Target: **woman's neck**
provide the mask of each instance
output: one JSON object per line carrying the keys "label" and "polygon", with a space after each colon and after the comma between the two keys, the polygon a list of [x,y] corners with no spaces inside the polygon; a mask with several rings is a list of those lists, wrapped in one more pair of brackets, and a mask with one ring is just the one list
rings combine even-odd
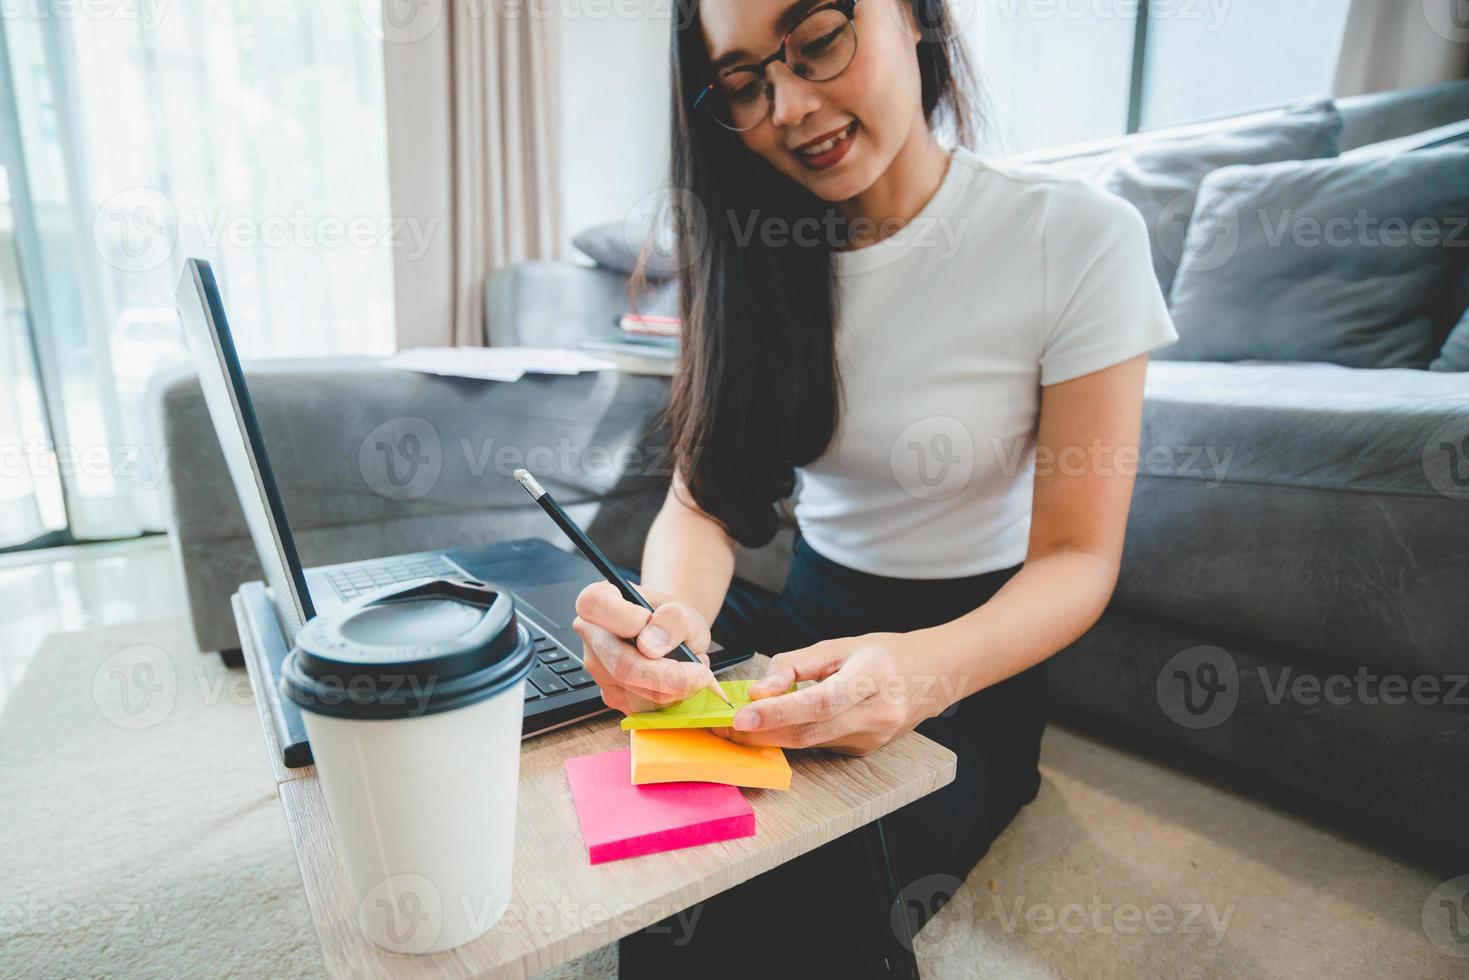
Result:
{"label": "woman's neck", "polygon": [[873,244],[889,236],[908,224],[932,198],[946,174],[951,154],[939,144],[920,114],[915,130],[905,142],[886,171],[864,192],[839,204],[842,214],[853,225],[850,248],[859,248]]}

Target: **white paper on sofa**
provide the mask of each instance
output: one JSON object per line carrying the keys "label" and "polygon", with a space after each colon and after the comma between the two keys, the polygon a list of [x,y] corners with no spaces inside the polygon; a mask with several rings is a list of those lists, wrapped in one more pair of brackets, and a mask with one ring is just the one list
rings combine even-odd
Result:
{"label": "white paper on sofa", "polygon": [[576,350],[520,347],[488,347],[462,346],[413,348],[401,351],[385,359],[386,366],[423,373],[449,376],[513,382],[528,374],[572,375],[584,372],[616,369],[613,362]]}

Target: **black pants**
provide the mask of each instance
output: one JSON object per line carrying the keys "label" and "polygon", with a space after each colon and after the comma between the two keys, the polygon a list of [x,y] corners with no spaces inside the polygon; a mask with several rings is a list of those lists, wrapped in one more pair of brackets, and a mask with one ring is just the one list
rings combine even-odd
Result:
{"label": "black pants", "polygon": [[[622,980],[668,977],[858,977],[870,975],[872,967],[862,935],[880,926],[871,901],[876,886],[855,831],[619,941],[619,963]],[[953,750],[959,758],[954,782],[883,818],[914,932],[951,897],[1019,808],[1034,799],[1039,787],[1038,754],[1046,719],[1045,689],[1039,666],[967,698],[916,730]],[[735,584],[713,626],[714,635],[729,645],[742,644],[768,654],[804,647],[821,640],[881,631],[906,632],[953,620],[985,602],[1016,572],[1016,568],[963,579],[915,581],[874,576],[844,567],[820,555],[798,537],[788,580],[780,596]]]}

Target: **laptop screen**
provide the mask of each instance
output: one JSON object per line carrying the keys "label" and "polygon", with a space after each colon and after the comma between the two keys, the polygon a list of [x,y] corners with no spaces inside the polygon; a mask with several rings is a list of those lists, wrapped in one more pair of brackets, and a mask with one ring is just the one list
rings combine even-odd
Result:
{"label": "laptop screen", "polygon": [[212,423],[256,550],[289,640],[293,642],[302,625],[315,615],[285,513],[229,329],[218,287],[209,262],[192,258],[185,263],[176,296],[179,315]]}

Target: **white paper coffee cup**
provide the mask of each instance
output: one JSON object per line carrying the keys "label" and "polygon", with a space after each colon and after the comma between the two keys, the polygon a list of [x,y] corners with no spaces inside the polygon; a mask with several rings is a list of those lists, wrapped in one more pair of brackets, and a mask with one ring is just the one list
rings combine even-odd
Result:
{"label": "white paper coffee cup", "polygon": [[501,919],[511,897],[524,684],[535,658],[527,635],[517,622],[510,596],[479,583],[441,579],[385,588],[306,625],[282,668],[281,691],[300,706],[330,818],[357,901],[358,924],[373,944],[397,953],[430,953],[451,949],[483,935]]}

